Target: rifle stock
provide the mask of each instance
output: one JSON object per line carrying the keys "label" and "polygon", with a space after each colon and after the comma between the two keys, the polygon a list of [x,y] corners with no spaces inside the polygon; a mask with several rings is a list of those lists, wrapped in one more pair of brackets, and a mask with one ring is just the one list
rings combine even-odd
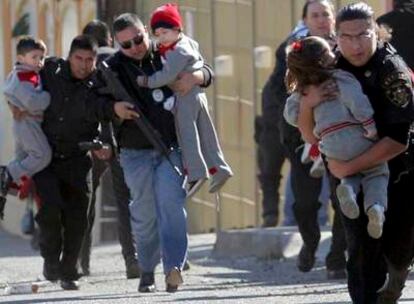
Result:
{"label": "rifle stock", "polygon": [[141,130],[156,150],[160,152],[167,160],[173,168],[176,173],[180,176],[182,176],[182,173],[178,166],[174,165],[169,155],[172,150],[166,146],[164,142],[161,137],[160,133],[155,129],[144,115],[139,107],[135,101],[131,96],[126,90],[118,78],[105,61],[104,61],[99,64],[99,69],[101,72],[106,84],[106,92],[112,95],[116,100],[129,102],[134,105],[134,110],[139,114],[139,118],[134,118],[133,120]]}

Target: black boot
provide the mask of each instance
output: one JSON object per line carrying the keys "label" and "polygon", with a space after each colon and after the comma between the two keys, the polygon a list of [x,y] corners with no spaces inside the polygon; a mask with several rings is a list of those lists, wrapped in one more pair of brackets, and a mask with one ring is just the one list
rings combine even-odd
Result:
{"label": "black boot", "polygon": [[60,266],[58,262],[46,262],[45,260],[43,267],[43,275],[47,281],[48,280],[54,282],[60,279]]}
{"label": "black boot", "polygon": [[315,252],[304,245],[303,245],[298,256],[297,265],[298,269],[302,272],[307,272],[311,271],[315,263]]}
{"label": "black boot", "polygon": [[61,280],[60,285],[64,290],[79,290],[79,285],[78,281],[74,280]]}
{"label": "black boot", "polygon": [[140,269],[138,264],[138,260],[134,257],[130,258],[128,258],[125,260],[126,270],[126,275],[127,279],[132,279],[139,278],[140,276]]}
{"label": "black boot", "polygon": [[139,281],[138,291],[144,293],[151,293],[156,291],[154,275],[154,273],[152,272],[145,273],[145,272],[141,274],[140,283]]}

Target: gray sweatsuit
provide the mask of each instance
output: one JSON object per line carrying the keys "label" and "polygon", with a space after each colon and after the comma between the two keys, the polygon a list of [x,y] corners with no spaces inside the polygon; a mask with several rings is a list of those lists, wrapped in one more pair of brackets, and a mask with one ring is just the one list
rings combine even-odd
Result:
{"label": "gray sweatsuit", "polygon": [[[214,126],[209,115],[206,95],[199,86],[195,86],[189,93],[184,96],[176,96],[176,101],[173,110],[178,140],[183,153],[184,166],[187,172],[189,182],[207,178],[209,174],[213,174],[213,180],[216,172],[232,175],[231,169],[224,159]],[[181,38],[174,47],[167,51],[163,60],[163,69],[148,77],[147,87],[155,88],[170,84],[176,79],[179,73],[184,72],[192,72],[198,70],[203,66],[204,62],[199,50],[198,43],[183,34]]]}
{"label": "gray sweatsuit", "polygon": [[50,101],[50,96],[48,92],[42,90],[39,73],[35,72],[28,66],[21,64],[16,64],[13,70],[8,76],[5,82],[4,89],[4,93],[7,101],[22,110],[28,112],[27,116],[20,120],[13,119],[13,133],[15,140],[15,159],[7,165],[7,169],[15,182],[19,181],[22,176],[31,176],[40,171],[48,165],[51,159],[51,149],[41,127],[43,112],[49,105]]}
{"label": "gray sweatsuit", "polygon": [[[374,141],[369,139],[364,136],[365,132],[370,131],[376,133],[376,127],[373,118],[374,113],[371,105],[367,97],[363,92],[358,80],[351,74],[342,70],[334,70],[333,74],[340,91],[339,97],[335,100],[323,102],[313,109],[315,124],[314,133],[316,137],[320,138],[320,143],[319,145],[321,152],[329,158],[347,161],[352,159],[360,155],[374,145]],[[364,193],[364,208],[366,212],[373,204],[377,203],[387,209],[387,190],[389,173],[387,163],[382,164],[348,177],[341,180],[341,184],[345,184],[351,186],[355,193],[358,193],[361,185]],[[284,111],[284,117],[289,124],[296,126],[298,117],[300,97],[298,93],[294,93],[288,99]]]}

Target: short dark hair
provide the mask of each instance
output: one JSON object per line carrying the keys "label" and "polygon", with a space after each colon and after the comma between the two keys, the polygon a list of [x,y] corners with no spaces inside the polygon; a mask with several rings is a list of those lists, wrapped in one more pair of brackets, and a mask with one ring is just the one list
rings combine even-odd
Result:
{"label": "short dark hair", "polygon": [[97,53],[98,45],[97,41],[91,36],[89,35],[80,35],[78,36],[77,36],[72,40],[69,52],[69,56],[73,53],[78,50],[86,50],[91,51],[95,54]]}
{"label": "short dark hair", "polygon": [[114,34],[116,34],[131,26],[132,26],[144,27],[144,25],[140,18],[135,14],[129,13],[125,13],[120,15],[114,20],[113,27]]}
{"label": "short dark hair", "polygon": [[95,38],[98,43],[99,48],[100,47],[109,46],[108,41],[108,37],[110,36],[110,32],[109,28],[105,22],[98,20],[92,20],[85,26],[82,32],[82,34],[89,35]]}
{"label": "short dark hair", "polygon": [[302,11],[302,19],[305,19],[308,13],[308,9],[310,4],[317,3],[327,3],[331,9],[333,14],[335,13],[334,6],[331,0],[308,0],[304,5]]}
{"label": "short dark hair", "polygon": [[17,45],[16,46],[16,51],[17,55],[24,55],[33,50],[40,50],[44,52],[46,52],[46,47],[45,43],[41,40],[40,39],[36,39],[30,36],[22,36],[18,41]]}
{"label": "short dark hair", "polygon": [[336,30],[338,30],[341,23],[347,21],[351,21],[360,19],[368,21],[371,25],[376,25],[375,21],[374,12],[372,8],[367,4],[363,2],[356,2],[358,3],[353,3],[345,6],[338,11],[336,18]]}

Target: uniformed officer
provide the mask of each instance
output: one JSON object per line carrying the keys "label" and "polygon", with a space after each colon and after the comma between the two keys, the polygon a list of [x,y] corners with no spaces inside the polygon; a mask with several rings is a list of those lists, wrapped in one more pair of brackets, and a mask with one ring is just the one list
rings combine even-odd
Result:
{"label": "uniformed officer", "polygon": [[[387,160],[390,171],[388,191],[388,207],[382,238],[377,240],[368,236],[366,228],[369,219],[363,213],[363,195],[358,196],[358,200],[361,210],[361,216],[353,221],[343,216],[347,237],[349,258],[347,263],[348,277],[348,287],[353,303],[362,304],[396,303],[401,294],[414,254],[414,204],[410,189],[414,183],[413,163],[407,163],[407,156],[412,156],[410,149],[405,153],[409,139],[410,126],[414,120],[413,88],[408,66],[389,44],[379,41],[372,9],[365,3],[361,2],[345,6],[338,12],[336,23],[340,55],[337,66],[353,74],[360,82],[364,93],[368,96],[374,110],[374,116],[380,140],[369,150],[351,161],[345,162],[329,160],[329,169],[335,177],[342,178],[372,167]],[[313,126],[312,107],[323,100],[324,91],[314,87],[302,100],[299,118],[302,134],[306,140],[311,142],[315,140],[312,133]],[[335,179],[334,188],[339,181]],[[387,270],[389,275],[386,282]]]}
{"label": "uniformed officer", "polygon": [[[104,120],[111,120],[116,114],[123,119],[131,119],[135,113],[130,110],[131,104],[123,102],[112,103],[108,98],[98,96],[95,91],[97,84],[93,79],[96,57],[97,44],[90,36],[78,36],[72,42],[67,60],[59,58],[51,58],[45,62],[45,66],[41,71],[43,86],[51,95],[51,102],[45,113],[42,127],[52,149],[52,159],[50,164],[43,170],[33,176],[38,193],[42,201],[41,206],[36,217],[40,230],[40,249],[44,262],[43,273],[46,279],[53,281],[60,279],[62,288],[68,290],[79,289],[78,282],[77,261],[87,222],[86,213],[88,207],[90,190],[90,175],[91,161],[86,152],[79,149],[78,143],[82,141],[92,141],[98,133],[98,122]],[[16,120],[26,114],[12,106],[13,116]]]}

